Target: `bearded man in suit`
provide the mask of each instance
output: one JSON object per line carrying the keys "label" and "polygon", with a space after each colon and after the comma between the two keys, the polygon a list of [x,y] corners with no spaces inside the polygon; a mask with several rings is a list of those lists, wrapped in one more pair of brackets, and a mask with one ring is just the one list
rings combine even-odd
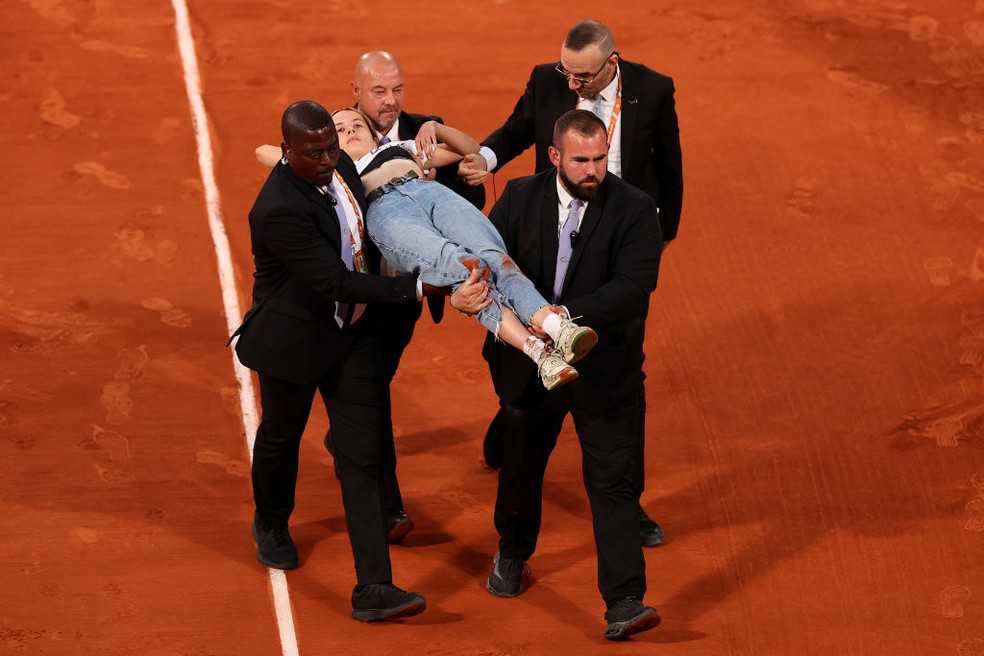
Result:
{"label": "bearded man in suit", "polygon": [[[559,62],[538,65],[533,70],[523,94],[505,123],[484,140],[479,154],[469,155],[459,166],[459,174],[472,184],[481,184],[489,171],[495,172],[531,146],[535,146],[537,172],[552,169],[550,154],[555,120],[574,107],[594,112],[605,124],[609,144],[608,171],[646,193],[655,201],[665,246],[676,237],[681,213],[683,189],[682,161],[673,80],[643,65],[622,59],[616,48],[613,33],[598,20],[581,20],[571,27],[563,43]],[[495,469],[501,462],[502,412],[492,422],[484,442],[485,460]],[[664,542],[664,530],[639,507],[639,529],[645,546],[656,546]],[[645,477],[642,470],[636,480],[643,486]]]}
{"label": "bearded man in suit", "polygon": [[656,609],[642,604],[646,589],[645,562],[638,522],[641,443],[644,438],[645,399],[643,364],[645,326],[651,292],[655,289],[662,244],[653,198],[606,171],[608,151],[605,124],[586,110],[570,110],[557,120],[549,153],[553,168],[539,174],[510,181],[488,216],[501,234],[514,261],[544,295],[596,328],[600,341],[578,365],[580,377],[564,388],[548,391],[538,384],[536,368],[494,338],[487,338],[483,350],[503,412],[503,459],[499,475],[494,520],[500,539],[486,587],[494,596],[513,597],[522,593],[530,578],[527,562],[534,552],[541,524],[543,478],[566,416],[571,415],[581,448],[584,483],[590,505],[598,563],[598,586],[606,605],[604,637],[615,640],[658,626],[660,617]]}

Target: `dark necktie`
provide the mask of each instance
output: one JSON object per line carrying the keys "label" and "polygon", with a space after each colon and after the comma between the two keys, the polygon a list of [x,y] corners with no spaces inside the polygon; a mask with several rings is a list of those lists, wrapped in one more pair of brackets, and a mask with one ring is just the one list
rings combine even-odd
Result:
{"label": "dark necktie", "polygon": [[552,302],[556,304],[561,295],[566,274],[569,265],[577,235],[579,209],[583,203],[580,199],[574,199],[570,205],[570,210],[560,232],[556,265]]}

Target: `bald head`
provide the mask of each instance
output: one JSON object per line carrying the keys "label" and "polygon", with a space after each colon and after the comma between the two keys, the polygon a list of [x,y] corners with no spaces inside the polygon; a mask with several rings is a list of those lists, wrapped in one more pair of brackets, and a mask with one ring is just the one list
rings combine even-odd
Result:
{"label": "bald head", "polygon": [[404,84],[402,67],[396,57],[386,51],[369,51],[360,56],[356,63],[352,89],[358,108],[368,116],[377,132],[384,134],[392,128],[403,108]]}

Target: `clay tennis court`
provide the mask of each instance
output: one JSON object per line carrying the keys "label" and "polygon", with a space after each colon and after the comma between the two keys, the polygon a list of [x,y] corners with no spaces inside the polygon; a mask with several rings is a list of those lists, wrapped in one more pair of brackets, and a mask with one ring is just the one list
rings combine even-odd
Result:
{"label": "clay tennis court", "polygon": [[[692,0],[686,3],[491,2],[407,3],[187,0],[205,122],[196,130],[172,3],[146,0],[16,0],[4,4],[0,96],[3,113],[0,272],[0,653],[67,655],[411,654],[852,655],[970,656],[984,654],[984,8],[982,0],[901,3],[889,0]],[[507,117],[535,63],[556,60],[563,35],[572,22],[590,15],[611,26],[624,56],[674,77],[687,183],[679,237],[665,254],[648,324],[647,509],[667,530],[667,544],[647,551],[648,601],[664,615],[661,627],[619,644],[605,642],[593,544],[576,440],[568,424],[548,470],[543,527],[530,590],[518,599],[495,599],[483,587],[497,542],[492,520],[496,475],[481,464],[481,436],[497,405],[480,351],[483,329],[453,312],[438,327],[422,319],[393,385],[399,473],[416,530],[392,552],[396,583],[427,595],[429,610],[405,621],[366,626],[349,618],[354,575],[337,482],[320,441],[328,422],[317,403],[305,436],[293,530],[302,567],[285,575],[289,604],[275,607],[276,578],[255,559],[247,438],[229,336],[229,301],[248,307],[252,268],[246,215],[266,173],[252,158],[255,145],[279,142],[279,117],[288,103],[308,97],[330,107],[349,104],[353,62],[366,49],[390,49],[405,65],[408,111],[434,113],[481,139]],[[232,273],[223,296],[211,217],[225,224]],[[529,152],[488,182],[490,203],[509,178],[533,172]],[[215,187],[202,171],[196,134],[207,136]]]}

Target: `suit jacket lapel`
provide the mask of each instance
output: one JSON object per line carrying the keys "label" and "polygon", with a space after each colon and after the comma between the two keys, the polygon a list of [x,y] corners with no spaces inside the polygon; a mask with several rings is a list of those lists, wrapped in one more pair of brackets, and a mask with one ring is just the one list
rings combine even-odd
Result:
{"label": "suit jacket lapel", "polygon": [[302,194],[313,206],[313,214],[315,218],[315,226],[328,240],[335,248],[340,249],[340,229],[338,215],[327,197],[319,192],[313,185],[302,180],[295,175],[289,166],[280,163],[276,166],[281,167],[285,176]]}
{"label": "suit jacket lapel", "polygon": [[578,237],[571,256],[571,261],[566,273],[566,280],[569,280],[577,269],[580,260],[592,235],[601,223],[607,186],[603,182],[596,198],[588,203],[578,231]]}
{"label": "suit jacket lapel", "polygon": [[640,105],[638,96],[635,92],[637,88],[634,72],[631,68],[620,61],[619,66],[619,73],[622,78],[622,96],[621,117],[619,129],[622,137],[620,143],[621,153],[622,179],[628,179],[627,171],[632,168],[632,157],[635,140],[630,137],[636,134]]}
{"label": "suit jacket lapel", "polygon": [[[542,191],[543,199],[540,205],[539,230],[539,239],[541,255],[542,279],[544,284],[540,290],[549,300],[550,292],[553,288],[559,239],[558,235],[559,217],[558,210],[559,200],[556,187],[556,175],[547,176],[548,183]],[[534,280],[538,279],[534,273],[530,272]]]}

